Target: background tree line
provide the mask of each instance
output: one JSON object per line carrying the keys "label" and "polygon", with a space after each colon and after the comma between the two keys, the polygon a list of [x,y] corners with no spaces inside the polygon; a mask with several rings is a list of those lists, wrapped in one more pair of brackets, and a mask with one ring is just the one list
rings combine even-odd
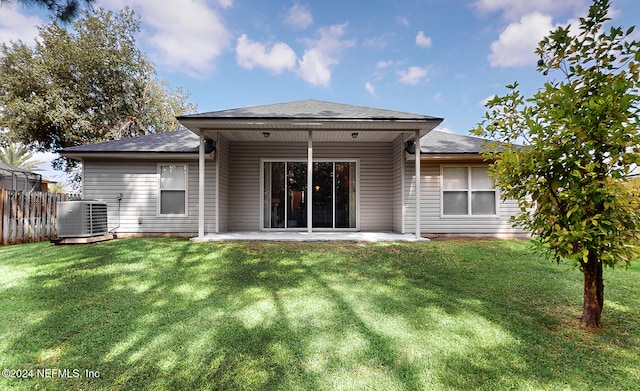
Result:
{"label": "background tree line", "polygon": [[[56,20],[38,27],[38,37],[34,43],[16,42],[2,43],[0,47],[0,141],[3,145],[20,144],[32,151],[51,152],[67,147],[173,130],[179,125],[174,116],[195,112],[196,106],[187,102],[188,93],[180,88],[171,89],[167,82],[158,78],[154,66],[136,45],[136,35],[140,30],[140,21],[129,7],[115,13],[99,8],[94,10],[86,9],[70,24]],[[59,158],[53,165],[71,174],[75,181],[79,180],[75,161]],[[68,12],[58,17],[66,21],[71,19]]]}

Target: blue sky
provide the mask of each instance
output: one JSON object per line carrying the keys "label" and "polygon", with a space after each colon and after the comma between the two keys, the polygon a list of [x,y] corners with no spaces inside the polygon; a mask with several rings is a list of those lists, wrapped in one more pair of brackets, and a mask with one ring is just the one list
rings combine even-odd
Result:
{"label": "blue sky", "polygon": [[[585,15],[592,1],[586,0],[450,0],[392,1],[370,0],[366,2],[325,0],[321,1],[163,0],[96,0],[97,6],[117,10],[128,4],[143,21],[138,43],[156,67],[159,77],[190,92],[190,101],[196,104],[200,112],[305,99],[316,99],[444,117],[440,130],[466,135],[481,120],[484,113],[483,103],[492,95],[504,93],[504,86],[517,80],[525,94],[529,95],[544,83],[545,77],[537,72],[535,49],[540,39],[556,26],[573,22]],[[35,25],[49,21],[44,11],[15,5],[0,7],[0,42],[20,39],[30,43],[36,35]],[[640,3],[636,0],[612,0],[612,24],[628,27],[640,21]],[[52,155],[40,155],[49,161]],[[48,169],[46,175],[57,178]],[[640,40],[640,31],[633,37]]]}

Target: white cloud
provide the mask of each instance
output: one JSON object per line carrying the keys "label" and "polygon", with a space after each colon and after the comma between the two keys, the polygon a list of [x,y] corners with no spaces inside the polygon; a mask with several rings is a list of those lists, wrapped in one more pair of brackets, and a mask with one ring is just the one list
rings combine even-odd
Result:
{"label": "white cloud", "polygon": [[305,51],[303,57],[299,62],[299,76],[312,85],[325,87],[329,85],[331,77],[331,66],[337,63],[337,61],[325,55],[317,49],[313,48]]}
{"label": "white cloud", "polygon": [[375,92],[375,88],[370,82],[366,82],[365,84],[365,88],[369,93],[370,95],[374,97],[376,96]]}
{"label": "white cloud", "polygon": [[607,16],[612,19],[616,19],[621,16],[623,15],[623,14],[622,10],[615,8],[612,7],[616,4],[612,4],[611,7],[608,12]]}
{"label": "white cloud", "polygon": [[312,85],[325,87],[329,85],[331,77],[331,68],[338,63],[336,56],[342,49],[354,46],[356,41],[350,40],[340,40],[345,31],[347,23],[339,25],[333,25],[328,27],[324,27],[319,30],[321,37],[317,40],[305,40],[309,49],[305,50],[303,56],[298,62],[299,66],[298,75]]}
{"label": "white cloud", "polygon": [[[142,20],[143,37],[153,48],[152,58],[156,63],[165,65],[172,70],[181,71],[193,75],[205,74],[213,70],[216,59],[232,44],[232,37],[218,11],[209,6],[205,0],[194,0],[186,2],[178,2],[170,0],[159,0],[151,2],[144,0],[103,0],[103,5],[113,9],[119,9],[127,5],[131,6]],[[219,4],[223,7],[231,7],[232,0],[220,0]]]}
{"label": "white cloud", "polygon": [[[232,37],[225,25],[221,15],[204,0],[194,0],[187,2],[178,2],[170,0],[159,0],[151,2],[144,0],[102,0],[101,5],[108,9],[118,10],[127,5],[133,8],[142,21],[141,43],[146,43],[152,48],[148,51],[152,60],[157,64],[193,75],[199,75],[210,72],[214,68],[215,60],[232,44]],[[37,30],[35,26],[48,23],[35,16],[26,16],[19,5],[3,5],[0,9],[0,42],[21,39],[27,43],[37,36]],[[233,0],[218,0],[215,4],[223,9],[233,6]]]}
{"label": "white cloud", "polygon": [[376,63],[376,68],[382,68],[380,69],[386,68],[394,64],[394,61],[390,60],[388,61],[378,61],[377,65]]}
{"label": "white cloud", "polygon": [[278,73],[285,71],[297,72],[297,75],[311,85],[326,87],[331,82],[332,68],[339,63],[337,56],[341,50],[355,45],[355,41],[341,39],[345,32],[346,24],[324,27],[318,30],[320,36],[317,40],[309,39],[301,40],[308,46],[301,58],[297,57],[293,49],[285,43],[279,42],[274,44],[252,41],[244,34],[238,38],[236,47],[237,63],[242,67],[248,69],[259,67]]}
{"label": "white cloud", "polygon": [[295,2],[291,8],[287,12],[284,22],[287,25],[295,29],[301,30],[306,28],[313,24],[313,18],[310,10],[308,6],[299,4],[300,3]]}
{"label": "white cloud", "polygon": [[490,101],[497,96],[495,95],[497,94],[492,94],[485,98],[481,101],[479,102],[481,106],[486,107],[486,106],[488,103]]}
{"label": "white cloud", "polygon": [[437,103],[441,103],[443,102],[442,95],[440,92],[438,92],[434,95],[433,100]]}
{"label": "white cloud", "polygon": [[535,12],[522,17],[519,22],[512,23],[500,34],[499,39],[491,44],[491,52],[488,57],[491,67],[499,67],[535,66],[537,59],[535,50],[540,40],[550,32],[553,28],[551,16],[545,15]]}
{"label": "white cloud", "polygon": [[396,21],[400,24],[406,27],[408,27],[410,24],[409,20],[405,17],[401,16],[396,16]]}
{"label": "white cloud", "polygon": [[416,85],[424,81],[427,81],[428,72],[427,69],[415,66],[411,66],[406,70],[401,70],[397,73],[400,78],[400,82],[411,85]]}
{"label": "white cloud", "polygon": [[388,44],[388,37],[384,35],[376,37],[372,37],[364,39],[362,45],[366,47],[370,47],[376,49],[381,49],[385,48]]}
{"label": "white cloud", "polygon": [[477,0],[473,3],[473,7],[482,14],[497,12],[502,12],[504,17],[508,20],[512,21],[516,21],[528,14],[536,12],[553,15],[567,12],[582,13],[586,10],[590,2],[587,0],[537,0],[533,1],[529,0]]}
{"label": "white cloud", "polygon": [[227,9],[232,7],[233,5],[233,0],[218,0],[218,3],[222,8]]}
{"label": "white cloud", "polygon": [[432,41],[431,37],[429,37],[425,36],[423,31],[419,31],[415,39],[416,44],[421,47],[425,48],[426,47],[431,47],[432,43]]}
{"label": "white cloud", "polygon": [[20,5],[4,4],[0,8],[0,42],[7,43],[20,40],[29,45],[33,43],[38,34],[36,26],[45,24],[46,22],[35,16],[29,16],[22,14],[23,10]]}
{"label": "white cloud", "polygon": [[627,40],[630,42],[633,41],[640,41],[640,29],[635,29],[632,33],[628,38]]}
{"label": "white cloud", "polygon": [[273,44],[265,44],[253,41],[248,38],[245,33],[238,38],[236,47],[237,63],[242,67],[248,69],[252,69],[256,67],[264,68],[278,74],[286,70],[292,71],[295,69],[297,57],[294,51],[289,45],[280,42]]}
{"label": "white cloud", "polygon": [[375,80],[379,81],[383,79],[384,77],[385,69],[392,66],[392,65],[396,64],[395,62],[391,60],[387,61],[381,61],[383,60],[376,62],[376,66],[375,69],[373,73]]}

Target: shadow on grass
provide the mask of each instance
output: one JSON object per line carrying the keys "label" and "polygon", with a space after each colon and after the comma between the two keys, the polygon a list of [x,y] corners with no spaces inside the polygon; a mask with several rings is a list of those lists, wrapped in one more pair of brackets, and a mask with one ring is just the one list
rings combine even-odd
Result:
{"label": "shadow on grass", "polygon": [[[194,244],[180,240],[129,240],[75,248],[34,247],[43,253],[16,263],[16,267],[32,268],[29,277],[2,292],[17,302],[13,308],[41,315],[32,317],[16,313],[5,368],[73,368],[99,371],[100,378],[15,380],[7,383],[16,388],[103,389],[436,389],[571,388],[613,387],[624,388],[639,375],[625,368],[639,363],[636,355],[639,341],[632,334],[616,343],[629,349],[603,344],[610,335],[591,336],[563,328],[553,303],[564,303],[577,287],[540,284],[535,278],[554,278],[565,269],[538,261],[514,270],[515,263],[500,260],[523,258],[523,249],[487,244],[484,259],[478,259],[478,251],[466,254],[454,244],[353,245],[319,244]],[[610,308],[612,318],[626,319],[622,309]]]}

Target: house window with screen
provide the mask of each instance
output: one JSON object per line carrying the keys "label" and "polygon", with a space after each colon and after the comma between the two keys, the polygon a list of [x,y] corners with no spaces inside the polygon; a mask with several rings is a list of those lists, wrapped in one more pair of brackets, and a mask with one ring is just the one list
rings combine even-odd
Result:
{"label": "house window with screen", "polygon": [[159,215],[187,216],[187,164],[158,164],[159,184],[159,193],[158,211]]}
{"label": "house window with screen", "polygon": [[494,183],[493,179],[489,177],[486,166],[476,167],[460,167],[444,166],[442,169],[442,185],[441,210],[443,216],[494,216],[498,215],[498,192],[494,187]]}

